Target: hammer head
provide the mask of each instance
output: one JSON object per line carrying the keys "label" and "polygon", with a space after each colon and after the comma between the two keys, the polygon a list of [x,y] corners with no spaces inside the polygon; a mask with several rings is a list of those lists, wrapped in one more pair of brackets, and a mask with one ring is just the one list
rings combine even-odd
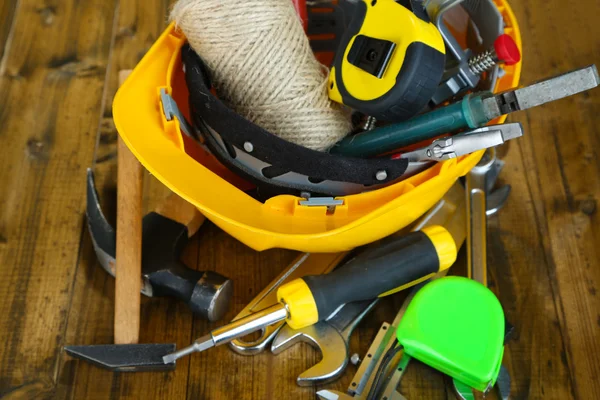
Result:
{"label": "hammer head", "polygon": [[67,354],[75,358],[81,359],[107,370],[122,372],[157,371],[166,371],[175,369],[175,362],[165,364],[162,357],[175,351],[176,346],[173,342],[169,344],[115,344],[97,345],[65,346],[64,348]]}
{"label": "hammer head", "polygon": [[[144,216],[142,226],[142,293],[150,297],[171,296],[186,302],[193,312],[211,321],[219,320],[226,313],[232,294],[232,282],[227,278],[213,271],[199,271],[190,268],[179,261],[179,257],[188,242],[189,235],[188,226],[199,227],[191,223],[196,220],[190,217],[188,225],[170,218],[167,210],[173,212],[182,210],[181,198],[179,203],[166,201],[162,211],[166,216],[153,211]],[[95,187],[93,172],[88,168],[87,177],[87,205],[86,210],[88,227],[99,262],[110,275],[115,276],[116,233],[103,214]],[[170,205],[170,209],[165,205]]]}

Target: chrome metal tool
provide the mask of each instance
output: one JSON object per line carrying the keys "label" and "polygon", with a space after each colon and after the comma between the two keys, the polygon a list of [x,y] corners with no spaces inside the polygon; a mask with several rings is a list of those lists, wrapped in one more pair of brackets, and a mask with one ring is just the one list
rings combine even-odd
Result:
{"label": "chrome metal tool", "polygon": [[509,123],[507,124],[491,125],[476,129],[449,137],[446,137],[434,140],[430,145],[413,151],[401,154],[400,158],[407,158],[410,162],[429,161],[441,161],[451,159],[477,151],[500,145],[509,140],[523,136],[522,124],[518,123]]}
{"label": "chrome metal tool", "polygon": [[[394,335],[389,334],[395,329],[390,329],[390,324],[384,323],[360,365],[346,393],[333,390],[320,390],[317,394],[319,398],[327,400],[351,400],[366,399],[372,387],[375,377],[375,372],[379,367],[381,357],[391,346],[394,341]],[[457,242],[457,247],[464,241],[467,233],[465,198],[465,192],[463,187],[460,183],[456,183],[447,194],[418,224],[423,224],[428,222],[445,225],[444,219],[449,218],[457,209],[463,209],[458,218],[464,218],[461,231],[453,232],[453,237],[462,237],[461,243]],[[487,204],[490,208],[486,210],[486,214],[490,215],[494,214],[502,208],[506,201],[510,192],[510,186],[508,185],[492,191],[503,164],[501,160],[495,159],[488,170],[485,180],[485,187],[491,201]],[[387,396],[388,400],[405,400],[404,396],[399,393],[397,389],[411,359],[408,355],[399,354],[391,364],[395,367],[391,371],[391,375],[387,380],[379,398],[383,398]],[[510,377],[506,370],[502,370],[495,386],[501,394],[503,400],[507,399],[504,394],[510,391]],[[405,309],[413,295],[412,292],[406,300],[391,326],[396,326],[402,317]]]}
{"label": "chrome metal tool", "polygon": [[[300,374],[297,379],[297,383],[302,386],[308,385],[323,384],[334,380],[342,374],[348,363],[350,356],[349,340],[353,330],[378,300],[372,302],[348,303],[326,321],[320,322],[312,326],[296,330],[286,325],[277,333],[271,348],[274,353],[278,354],[298,342],[307,342],[322,352],[322,359],[319,363]],[[457,210],[458,205],[464,204],[464,196],[462,186],[456,184],[446,195],[443,199],[418,221],[412,230],[419,230],[427,226],[436,225],[444,225],[454,237],[462,237],[464,241],[465,232],[453,232],[459,230],[464,230],[464,223],[458,218],[459,224],[447,225],[450,218]]]}
{"label": "chrome metal tool", "polygon": [[[261,311],[271,306],[278,304],[277,299],[277,289],[281,286],[297,278],[308,275],[318,275],[327,273],[333,270],[347,256],[348,252],[342,252],[340,253],[302,253],[276,278],[247,305],[233,320],[234,321]],[[231,349],[241,355],[255,355],[265,350],[281,328],[286,324],[283,320],[274,324],[264,327],[260,332],[260,337],[251,341],[245,341],[244,338],[235,339],[229,343]]]}
{"label": "chrome metal tool", "polygon": [[[378,393],[371,393],[376,377],[384,356],[397,342],[395,338],[395,330],[411,300],[424,283],[422,283],[412,289],[392,323],[384,323],[375,338],[362,361],[346,393],[330,390],[322,390],[316,393],[319,398],[329,400],[356,400],[369,398]],[[430,224],[440,224],[446,227],[454,239],[458,248],[463,244],[466,234],[464,196],[464,190],[461,184],[457,182],[448,192],[417,224],[413,229],[420,229]],[[391,379],[385,384],[383,391],[398,396],[396,389],[411,358],[403,356],[400,352],[389,364],[394,366],[394,372]],[[404,366],[402,371],[398,371],[398,365],[401,361]]]}
{"label": "chrome metal tool", "polygon": [[496,94],[487,91],[465,95],[461,100],[419,115],[401,123],[391,124],[345,138],[336,144],[330,151],[339,154],[364,157],[377,156],[425,140],[434,138],[440,135],[468,128],[472,129],[481,127],[498,117],[517,111],[524,110],[579,93],[597,87],[600,83],[600,79],[596,65],[590,65],[525,87]]}
{"label": "chrome metal tool", "polygon": [[333,315],[326,320],[307,327],[296,330],[285,324],[272,342],[271,349],[274,354],[278,354],[300,342],[308,343],[319,350],[322,356],[321,361],[300,374],[295,381],[300,386],[307,386],[327,383],[336,380],[344,371],[349,362],[350,354],[349,342],[353,331],[362,320],[374,307],[378,303],[379,299],[350,303],[346,304]]}
{"label": "chrome metal tool", "polygon": [[[501,167],[498,167],[495,148],[487,149],[481,160],[466,176],[467,233],[467,271],[468,277],[487,286],[487,217],[486,213],[487,205],[487,192],[492,188]],[[507,370],[502,365],[500,374],[494,389],[497,390],[503,400],[509,399],[511,380]],[[463,400],[473,398],[472,390],[469,397],[470,389],[457,380],[453,380],[453,386],[458,397]]]}
{"label": "chrome metal tool", "polygon": [[306,276],[295,280],[279,288],[277,292],[278,304],[214,330],[197,340],[192,345],[162,358],[166,364],[184,356],[226,343],[261,329],[268,325],[284,320],[291,326],[297,329],[312,325],[329,317],[342,305],[352,302],[363,301],[385,296],[416,284],[450,267],[456,259],[456,248],[452,233],[442,226],[429,226],[419,231],[400,236],[391,236],[380,241],[378,246],[369,248],[359,253],[347,263],[326,275]]}
{"label": "chrome metal tool", "polygon": [[[454,36],[444,20],[444,15],[457,6],[463,8],[467,13],[472,23],[477,29],[477,36],[480,40],[481,47],[487,49],[496,48],[496,40],[504,33],[504,21],[500,12],[492,0],[426,0],[424,4],[429,15],[442,34],[449,54],[446,67],[442,81],[430,102],[435,105],[442,103],[446,100],[461,93],[470,88],[474,88],[478,86],[490,89],[494,87],[499,73],[499,68],[493,56],[488,58],[488,51],[475,56],[470,49],[463,49]],[[480,73],[480,68],[484,68],[488,71],[485,84],[479,85],[481,80]],[[513,51],[519,49],[515,45]]]}

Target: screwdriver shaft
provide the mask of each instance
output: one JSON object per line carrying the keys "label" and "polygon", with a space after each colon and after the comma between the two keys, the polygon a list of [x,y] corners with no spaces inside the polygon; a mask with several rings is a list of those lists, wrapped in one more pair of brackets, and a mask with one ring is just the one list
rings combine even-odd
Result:
{"label": "screwdriver shaft", "polygon": [[201,352],[212,347],[218,346],[262,329],[267,326],[283,320],[288,317],[288,311],[285,305],[279,303],[270,307],[245,317],[232,322],[222,327],[215,329],[208,334],[198,339],[191,345],[168,355],[164,356],[163,360],[165,364],[171,363],[180,358],[191,354],[195,352]]}
{"label": "screwdriver shaft", "polygon": [[226,343],[262,329],[267,326],[286,319],[288,316],[288,310],[284,304],[279,303],[248,316],[232,322],[224,326],[210,332],[216,346]]}

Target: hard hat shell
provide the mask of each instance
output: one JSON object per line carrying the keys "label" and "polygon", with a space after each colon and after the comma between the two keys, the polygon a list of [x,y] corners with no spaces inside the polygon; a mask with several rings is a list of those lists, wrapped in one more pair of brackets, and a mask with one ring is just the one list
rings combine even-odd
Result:
{"label": "hard hat shell", "polygon": [[[161,35],[117,92],[113,104],[113,115],[116,127],[123,140],[146,169],[174,192],[197,207],[205,216],[225,231],[255,250],[262,250],[279,247],[307,252],[340,252],[378,240],[405,227],[413,222],[439,201],[459,177],[465,175],[481,158],[483,151],[436,164],[430,168],[405,180],[380,189],[336,198],[344,202],[333,210],[323,206],[306,206],[300,204],[301,198],[289,195],[280,195],[261,202],[246,194],[249,185],[219,163],[207,150],[182,134],[177,119],[167,120],[163,112],[160,93],[164,90],[173,96],[182,112],[188,119],[187,92],[180,57],[180,50],[186,39],[171,23]],[[511,36],[521,50],[521,40],[517,21],[505,0],[494,0],[505,21],[505,33]],[[521,63],[503,67],[504,74],[498,78],[494,91],[503,91],[516,87],[519,83]],[[490,123],[503,123],[505,116]]]}

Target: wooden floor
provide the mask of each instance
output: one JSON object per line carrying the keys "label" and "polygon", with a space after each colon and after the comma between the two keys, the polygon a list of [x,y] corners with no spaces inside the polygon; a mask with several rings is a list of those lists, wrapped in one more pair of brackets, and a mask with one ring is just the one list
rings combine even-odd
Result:
{"label": "wooden floor", "polygon": [[[296,387],[295,377],[320,358],[310,346],[299,345],[278,356],[268,354],[247,358],[232,353],[226,346],[181,360],[173,373],[112,374],[66,357],[61,348],[67,344],[99,344],[112,342],[114,282],[98,264],[84,223],[85,169],[94,163],[101,195],[108,214],[114,216],[117,135],[111,117],[111,100],[117,88],[117,71],[133,67],[165,27],[169,0],[3,0],[0,5],[0,336],[0,398],[6,399],[109,399],[128,398],[159,399],[314,399],[316,389]],[[512,120],[523,122],[527,135],[512,144],[505,157],[506,165],[501,179],[513,187],[511,198],[499,215],[492,218],[488,235],[491,284],[518,332],[506,351],[505,364],[512,373],[514,399],[600,399],[600,214],[597,210],[600,197],[600,89],[512,116]],[[523,84],[577,67],[600,62],[600,2],[596,0],[514,0],[512,4],[521,26],[524,48]],[[257,254],[207,222],[184,253],[183,261],[199,269],[212,269],[235,279],[234,300],[227,318],[231,318],[296,255],[279,249]],[[184,306],[170,300],[143,298],[141,342],[176,342],[179,348],[217,325],[194,318]],[[410,399],[452,399],[442,375],[415,363],[409,370],[402,385],[402,392]],[[380,324],[391,319],[400,305],[401,295],[384,300],[352,337],[353,350],[363,355]],[[166,192],[157,181],[147,178],[145,204],[149,208]],[[350,365],[343,378],[328,387],[345,390],[356,368]]]}

